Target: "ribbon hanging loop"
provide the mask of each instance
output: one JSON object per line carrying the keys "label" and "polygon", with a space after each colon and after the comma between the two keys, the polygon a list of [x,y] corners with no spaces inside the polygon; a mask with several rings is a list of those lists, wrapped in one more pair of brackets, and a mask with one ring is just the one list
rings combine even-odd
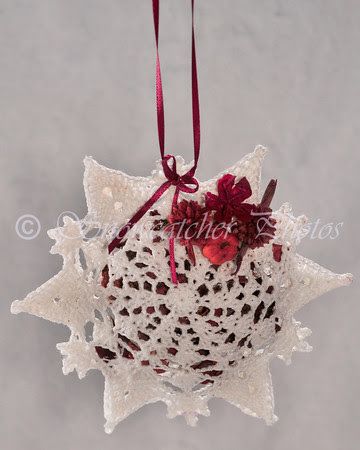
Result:
{"label": "ribbon hanging loop", "polygon": [[[165,129],[164,110],[163,93],[159,52],[159,0],[152,0],[156,50],[156,103],[157,117],[158,137],[161,160],[164,174],[167,179],[121,229],[118,234],[108,246],[109,253],[120,247],[122,241],[127,233],[146,213],[162,196],[171,186],[175,186],[172,207],[177,204],[178,198],[180,192],[189,193],[194,193],[199,189],[199,184],[195,176],[200,154],[200,115],[198,85],[195,42],[194,19],[194,0],[191,0],[192,32],[191,47],[192,99],[193,134],[194,152],[194,164],[185,174],[181,175],[177,174],[176,159],[173,155],[165,154]],[[174,237],[172,235],[169,239],[170,267],[172,283],[177,284]]]}

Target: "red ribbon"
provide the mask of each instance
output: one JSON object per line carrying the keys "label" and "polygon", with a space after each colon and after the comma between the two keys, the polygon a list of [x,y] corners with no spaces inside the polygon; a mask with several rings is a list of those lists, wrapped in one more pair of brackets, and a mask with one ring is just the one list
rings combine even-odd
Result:
{"label": "red ribbon", "polygon": [[[177,174],[176,161],[175,157],[169,154],[165,155],[165,130],[164,113],[163,94],[158,42],[159,38],[159,0],[153,0],[153,12],[156,48],[156,102],[159,146],[162,162],[163,171],[167,180],[160,186],[150,198],[133,216],[121,229],[115,239],[109,244],[108,249],[110,254],[115,248],[119,248],[123,239],[127,233],[162,196],[171,186],[175,187],[172,206],[176,205],[180,192],[190,193],[194,193],[199,189],[199,184],[194,176],[196,171],[200,152],[200,115],[195,44],[194,19],[194,0],[191,0],[192,26],[192,54],[191,58],[192,84],[192,104],[193,126],[194,158],[194,164],[185,174],[181,175]],[[174,236],[170,236],[169,241],[170,265],[172,282],[177,284],[177,280],[175,256]]]}

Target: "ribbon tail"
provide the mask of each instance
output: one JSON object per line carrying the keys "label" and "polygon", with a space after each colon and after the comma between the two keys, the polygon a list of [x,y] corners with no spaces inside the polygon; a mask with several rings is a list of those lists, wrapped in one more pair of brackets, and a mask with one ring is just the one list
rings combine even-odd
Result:
{"label": "ribbon tail", "polygon": [[171,185],[171,182],[167,181],[161,185],[155,192],[150,199],[145,202],[144,204],[120,230],[118,234],[111,242],[108,247],[108,252],[112,253],[115,248],[119,248],[122,241],[125,236],[133,227],[146,213],[160,198],[166,191]]}
{"label": "ribbon tail", "polygon": [[171,279],[173,283],[174,284],[178,284],[177,274],[176,270],[175,253],[175,240],[173,236],[172,235],[169,239],[169,245],[170,261]]}

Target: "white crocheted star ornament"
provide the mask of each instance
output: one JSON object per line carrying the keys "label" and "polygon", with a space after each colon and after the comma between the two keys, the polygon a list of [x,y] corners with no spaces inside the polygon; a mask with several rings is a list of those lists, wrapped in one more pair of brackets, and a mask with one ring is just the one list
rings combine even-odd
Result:
{"label": "white crocheted star ornament", "polygon": [[[287,204],[271,215],[276,221],[276,231],[272,241],[259,248],[247,250],[237,274],[234,260],[216,266],[202,254],[200,247],[194,246],[196,265],[191,264],[185,246],[175,243],[175,254],[179,284],[175,285],[170,279],[168,240],[153,233],[155,221],[166,219],[171,209],[174,188],[170,188],[127,236],[123,246],[109,255],[108,246],[114,226],[119,230],[165,180],[161,165],[148,177],[132,177],[104,167],[86,157],[84,183],[89,214],[80,222],[65,217],[63,227],[49,231],[49,236],[56,241],[50,252],[61,254],[64,260],[63,268],[59,273],[25,298],[12,304],[12,313],[27,312],[70,327],[70,340],[57,346],[63,356],[63,370],[65,375],[76,369],[81,379],[91,369],[100,369],[105,378],[104,410],[107,432],[111,432],[116,424],[145,404],[160,401],[166,402],[169,417],[184,415],[189,425],[195,425],[198,414],[209,415],[208,400],[214,397],[223,398],[248,414],[262,418],[269,424],[275,421],[272,384],[269,369],[269,361],[276,356],[290,364],[292,352],[312,350],[305,339],[311,333],[293,318],[293,314],[311,300],[332,289],[349,284],[352,278],[350,274],[338,275],[297,254],[296,247],[306,221],[304,216],[294,218]],[[225,173],[235,175],[237,180],[245,176],[251,186],[252,194],[249,201],[255,204],[260,201],[260,172],[265,149],[260,147],[215,179],[201,183],[197,193],[188,198],[201,202],[206,192],[216,192],[217,182]],[[177,157],[179,172],[183,173],[189,168]],[[274,242],[282,251],[274,258]]]}

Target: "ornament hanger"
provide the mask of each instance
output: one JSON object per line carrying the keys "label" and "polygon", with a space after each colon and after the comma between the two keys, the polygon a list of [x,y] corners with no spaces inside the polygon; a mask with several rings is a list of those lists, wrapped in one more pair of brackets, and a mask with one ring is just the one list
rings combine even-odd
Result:
{"label": "ornament hanger", "polygon": [[[197,180],[194,176],[196,171],[200,154],[200,115],[198,85],[195,42],[194,19],[194,0],[191,1],[192,34],[191,51],[192,97],[193,133],[194,151],[194,165],[184,174],[180,176],[177,172],[176,159],[173,155],[165,153],[165,129],[164,110],[163,93],[159,52],[159,17],[160,9],[159,0],[153,0],[153,13],[156,49],[156,104],[157,114],[158,136],[161,159],[164,174],[167,179],[120,230],[118,234],[108,246],[109,253],[120,247],[123,240],[126,235],[131,229],[161,197],[171,186],[175,187],[172,205],[172,208],[177,204],[180,192],[190,193],[194,193],[199,189],[199,184]],[[174,236],[169,236],[169,243],[171,279],[174,284],[178,283],[176,271],[175,252],[175,241]]]}

